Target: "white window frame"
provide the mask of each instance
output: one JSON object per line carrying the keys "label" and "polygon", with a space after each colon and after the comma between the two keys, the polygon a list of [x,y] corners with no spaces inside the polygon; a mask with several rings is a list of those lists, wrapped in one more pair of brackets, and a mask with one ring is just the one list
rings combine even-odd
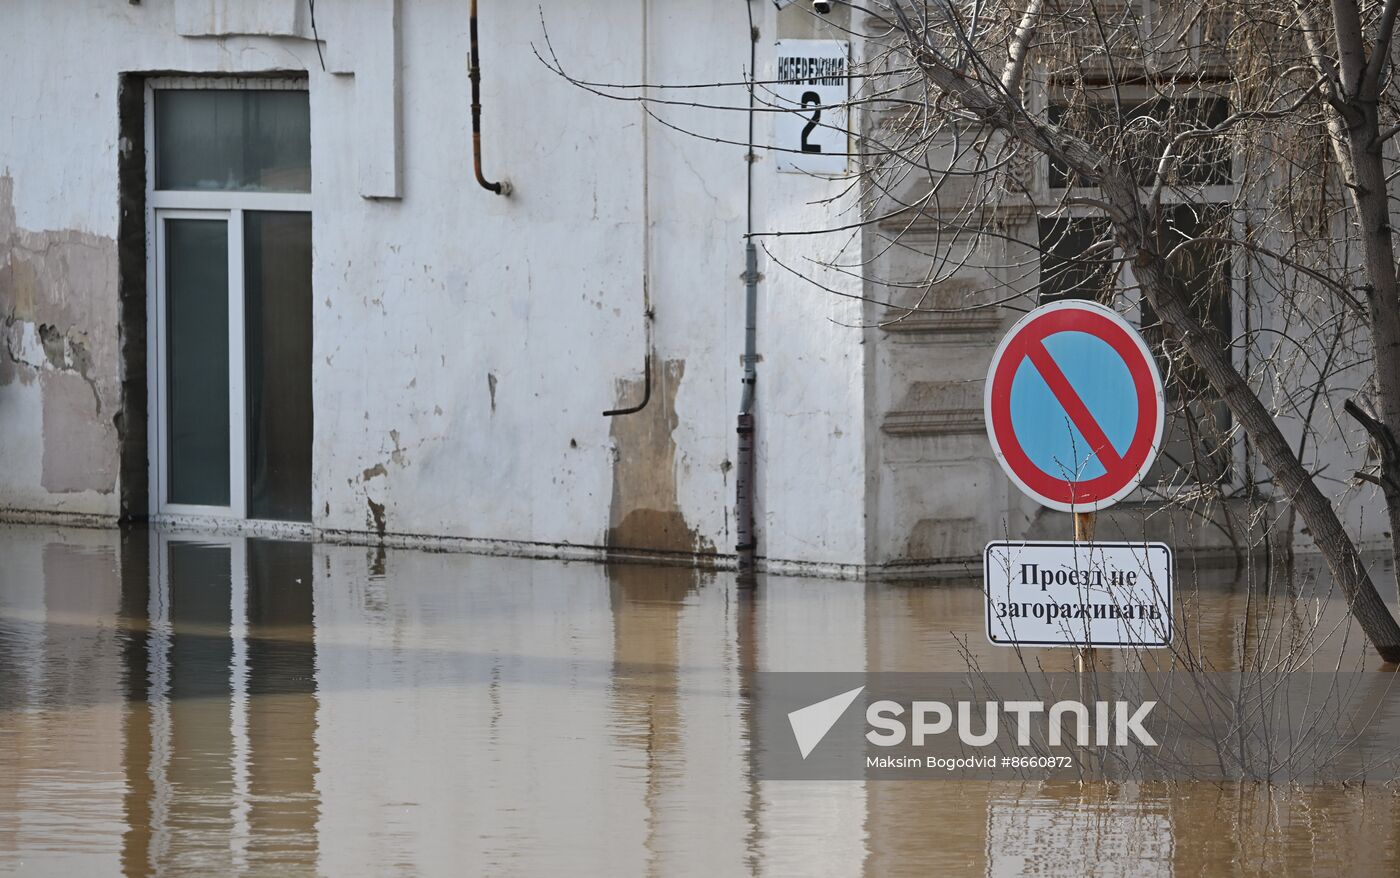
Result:
{"label": "white window frame", "polygon": [[[244,212],[312,212],[312,194],[221,190],[156,190],[155,92],[169,89],[307,90],[306,79],[165,77],[147,80],[145,90],[147,274],[148,284],[147,313],[148,398],[152,403],[148,416],[149,478],[150,504],[152,516],[247,520],[246,445],[247,441],[245,343]],[[172,219],[225,220],[228,235],[229,378],[229,507],[169,502],[168,361],[166,328],[165,222]]]}

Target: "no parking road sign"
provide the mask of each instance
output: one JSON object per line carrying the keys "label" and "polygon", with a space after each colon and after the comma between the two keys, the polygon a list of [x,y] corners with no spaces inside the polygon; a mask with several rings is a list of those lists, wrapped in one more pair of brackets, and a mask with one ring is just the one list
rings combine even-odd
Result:
{"label": "no parking road sign", "polygon": [[1113,311],[1094,302],[1061,301],[1034,309],[1017,323],[999,345],[993,357],[985,387],[985,419],[992,447],[1005,472],[1024,492],[1042,504],[1061,511],[1090,512],[1106,508],[1122,499],[1138,485],[1158,455],[1165,417],[1162,382],[1152,354],[1137,331]]}

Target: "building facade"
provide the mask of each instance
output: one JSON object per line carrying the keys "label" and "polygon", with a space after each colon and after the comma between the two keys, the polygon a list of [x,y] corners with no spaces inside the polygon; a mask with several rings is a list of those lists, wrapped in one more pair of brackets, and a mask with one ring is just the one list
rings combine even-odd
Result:
{"label": "building facade", "polygon": [[[781,121],[764,99],[751,115],[745,77],[773,75],[777,40],[840,39],[859,60],[865,23],[841,8],[821,18],[803,4],[698,4],[667,0],[479,4],[482,174],[509,187],[503,196],[479,186],[473,167],[469,5],[465,0],[85,0],[61,5],[22,0],[0,8],[6,68],[15,72],[0,99],[0,409],[0,508],[7,517],[111,521],[151,518],[237,528],[250,521],[346,540],[441,541],[470,549],[548,556],[731,556],[736,539],[734,466],[745,335],[746,232],[759,232],[755,505],[760,555],[774,568],[843,574],[964,569],[986,540],[1004,534],[1067,535],[1067,516],[1035,509],[1002,476],[981,427],[982,378],[996,340],[1019,313],[1009,308],[884,320],[891,293],[862,271],[803,268],[874,259],[885,278],[921,271],[912,255],[879,250],[877,228],[779,236],[771,233],[838,228],[859,216],[858,189],[847,175],[786,172],[771,145]],[[1147,516],[1153,497],[1125,505],[1120,526],[1223,547],[1226,529],[1191,526],[1189,515]],[[950,302],[984,282],[973,266],[934,292]],[[1385,518],[1351,499],[1363,537],[1380,537]],[[1248,518],[1251,501],[1220,515]],[[1325,453],[1355,454],[1345,441]]]}

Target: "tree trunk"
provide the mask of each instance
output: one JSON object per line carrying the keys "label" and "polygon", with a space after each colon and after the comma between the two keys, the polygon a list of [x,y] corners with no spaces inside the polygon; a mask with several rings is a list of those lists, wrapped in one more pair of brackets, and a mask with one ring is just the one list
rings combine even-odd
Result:
{"label": "tree trunk", "polygon": [[[1367,431],[1380,457],[1380,483],[1387,508],[1393,557],[1400,564],[1400,424],[1400,290],[1390,221],[1389,188],[1385,173],[1379,113],[1383,83],[1389,72],[1392,17],[1370,40],[1365,33],[1360,10],[1355,0],[1342,0],[1332,5],[1337,66],[1332,67],[1322,41],[1325,33],[1312,9],[1298,4],[1299,24],[1327,99],[1325,116],[1332,149],[1348,191],[1361,246],[1374,364],[1374,413],[1366,412],[1352,400],[1345,406]],[[1368,59],[1367,47],[1379,54]]]}
{"label": "tree trunk", "polygon": [[1139,257],[1134,264],[1134,272],[1149,303],[1174,334],[1249,435],[1283,495],[1302,518],[1348,600],[1349,609],[1384,662],[1400,663],[1400,628],[1380,596],[1356,548],[1327,497],[1323,495],[1260,400],[1229,360],[1229,343],[1216,331],[1196,319],[1169,282],[1169,267],[1158,255],[1145,251],[1137,241]]}
{"label": "tree trunk", "polygon": [[1400,435],[1400,294],[1390,220],[1388,189],[1382,159],[1376,103],[1366,103],[1357,108],[1356,125],[1349,130],[1352,178],[1350,189],[1365,267],[1367,306],[1375,367],[1374,419],[1362,419],[1380,455],[1382,488],[1387,506],[1394,557],[1400,562],[1400,455],[1396,437]]}

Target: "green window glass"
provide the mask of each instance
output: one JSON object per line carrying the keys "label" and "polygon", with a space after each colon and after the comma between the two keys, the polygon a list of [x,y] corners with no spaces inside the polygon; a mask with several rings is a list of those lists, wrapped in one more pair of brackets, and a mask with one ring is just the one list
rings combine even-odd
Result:
{"label": "green window glass", "polygon": [[310,192],[310,132],[308,92],[298,90],[162,89],[155,92],[156,163],[156,188],[162,190],[210,190]]}

